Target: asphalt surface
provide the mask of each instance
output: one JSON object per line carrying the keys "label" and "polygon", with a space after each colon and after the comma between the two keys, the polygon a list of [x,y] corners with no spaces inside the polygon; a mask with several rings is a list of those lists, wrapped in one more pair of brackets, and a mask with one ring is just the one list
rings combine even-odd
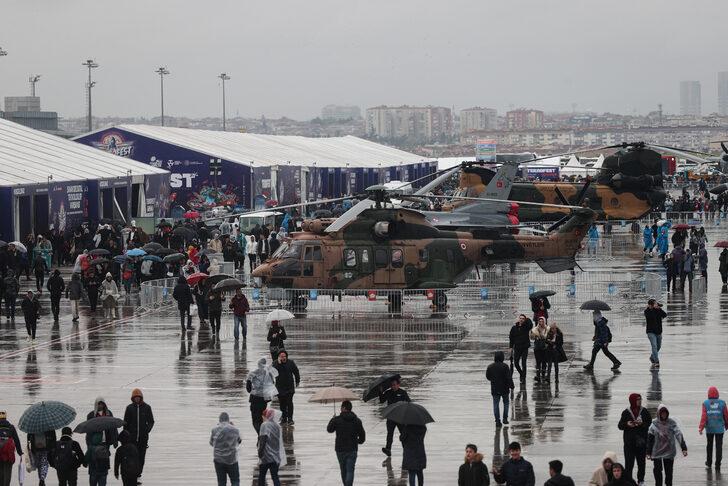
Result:
{"label": "asphalt surface", "polygon": [[[690,456],[676,459],[675,485],[728,484],[704,468],[705,440],[697,431],[701,405],[711,384],[728,393],[725,356],[728,337],[722,328],[728,316],[728,293],[720,286],[717,249],[712,249],[707,292],[664,294],[661,299],[669,316],[665,323],[660,372],[649,371],[649,345],[644,332],[643,297],[607,315],[615,338],[610,348],[624,364],[619,373],[612,373],[608,359],[599,356],[594,374],[581,369],[591,353],[591,315],[553,306],[550,318],[561,323],[569,362],[562,365],[560,387],[529,382],[513,391],[510,428],[495,428],[485,370],[496,350],[507,350],[507,333],[514,318],[511,311],[463,319],[297,319],[286,323],[289,353],[301,369],[302,383],[295,396],[295,426],[284,429],[288,463],[280,469],[283,485],[340,485],[338,464],[333,449],[334,438],[325,429],[335,407],[307,402],[316,389],[334,384],[361,392],[371,379],[386,371],[398,371],[412,399],[427,407],[437,422],[428,426],[426,482],[437,485],[454,485],[466,442],[478,444],[489,469],[504,460],[507,442],[516,440],[522,443],[524,456],[534,464],[538,485],[548,479],[547,461],[558,457],[577,484],[585,484],[606,450],[614,450],[623,459],[621,435],[616,424],[631,392],[642,393],[651,413],[664,402],[683,428]],[[121,319],[112,322],[85,309],[79,324],[72,324],[68,302],[63,300],[60,323],[55,327],[47,315],[40,319],[37,344],[26,343],[22,314],[13,322],[0,319],[0,405],[14,424],[28,405],[44,399],[61,400],[77,408],[79,423],[92,408],[96,396],[103,396],[116,416],[122,416],[133,388],[140,387],[154,411],[156,424],[151,436],[143,482],[150,485],[215,484],[209,435],[221,411],[227,411],[243,435],[239,458],[242,484],[257,484],[255,441],[244,384],[245,377],[261,356],[268,356],[264,315],[250,316],[248,343],[236,345],[232,337],[232,318],[224,318],[221,340],[214,340],[205,328],[181,337],[175,309],[140,312],[136,295],[122,300]],[[367,430],[367,442],[360,448],[355,483],[363,485],[406,484],[401,465],[402,448],[396,439],[390,461],[380,452],[387,432],[379,403],[353,403]],[[624,272],[660,271],[659,259],[641,257],[641,239],[613,260],[583,260],[584,269]],[[709,229],[710,244],[723,235],[718,227]],[[654,484],[649,463],[646,484]],[[47,485],[57,484],[52,470]],[[34,473],[25,484],[37,485]],[[495,311],[499,302],[487,303]],[[87,473],[80,471],[82,485]]]}

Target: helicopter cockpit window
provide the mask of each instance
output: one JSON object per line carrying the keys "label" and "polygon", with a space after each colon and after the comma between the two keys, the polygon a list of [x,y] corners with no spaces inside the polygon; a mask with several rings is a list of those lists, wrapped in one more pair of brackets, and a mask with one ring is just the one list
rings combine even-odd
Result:
{"label": "helicopter cockpit window", "polygon": [[361,260],[362,264],[368,264],[369,262],[369,250],[365,248],[361,250]]}
{"label": "helicopter cockpit window", "polygon": [[284,242],[278,250],[274,254],[274,256],[282,258],[289,258],[300,259],[303,246],[302,242],[296,242],[288,243]]}
{"label": "helicopter cockpit window", "polygon": [[321,246],[314,246],[313,248],[313,252],[312,256],[314,261],[321,261],[322,259],[322,253]]}
{"label": "helicopter cockpit window", "polygon": [[401,249],[393,249],[391,255],[391,263],[393,268],[401,268],[403,265],[403,250]]}
{"label": "helicopter cockpit window", "polygon": [[345,249],[344,252],[344,262],[346,267],[348,268],[352,268],[356,267],[357,263],[356,252],[354,249]]}
{"label": "helicopter cockpit window", "polygon": [[388,266],[389,255],[387,249],[380,248],[375,250],[375,263],[376,267],[380,268]]}

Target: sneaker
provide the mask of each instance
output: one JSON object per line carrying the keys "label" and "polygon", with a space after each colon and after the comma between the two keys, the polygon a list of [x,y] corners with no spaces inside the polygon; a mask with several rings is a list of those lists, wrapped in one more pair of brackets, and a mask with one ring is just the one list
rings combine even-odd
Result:
{"label": "sneaker", "polygon": [[614,364],[612,368],[610,369],[614,371],[615,371],[619,369],[621,365],[621,362],[619,363]]}
{"label": "sneaker", "polygon": [[496,427],[497,428],[498,428],[502,427],[502,423],[498,420],[497,419],[495,423]]}
{"label": "sneaker", "polygon": [[384,454],[388,457],[392,456],[391,455],[391,450],[385,447],[384,447],[381,449]]}
{"label": "sneaker", "polygon": [[293,425],[296,423],[291,419],[288,420],[288,425],[292,426]]}
{"label": "sneaker", "polygon": [[509,422],[507,418],[504,418],[503,421],[503,425],[509,425]]}

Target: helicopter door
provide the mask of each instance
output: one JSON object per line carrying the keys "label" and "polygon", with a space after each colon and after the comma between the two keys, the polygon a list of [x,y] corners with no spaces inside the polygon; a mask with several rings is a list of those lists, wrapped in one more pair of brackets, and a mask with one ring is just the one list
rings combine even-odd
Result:
{"label": "helicopter door", "polygon": [[322,282],[322,267],[321,263],[322,259],[322,252],[320,244],[315,246],[306,246],[304,250],[302,272],[302,276],[306,278],[310,278],[315,282],[314,286],[321,286]]}
{"label": "helicopter door", "polygon": [[389,261],[390,257],[388,248],[376,248],[374,251],[374,268],[375,266],[374,281],[375,285],[388,285],[390,280],[389,279],[390,270]]}
{"label": "helicopter door", "polygon": [[389,282],[391,284],[401,285],[405,283],[405,274],[404,270],[405,258],[405,252],[404,248],[392,248],[391,251],[390,261]]}

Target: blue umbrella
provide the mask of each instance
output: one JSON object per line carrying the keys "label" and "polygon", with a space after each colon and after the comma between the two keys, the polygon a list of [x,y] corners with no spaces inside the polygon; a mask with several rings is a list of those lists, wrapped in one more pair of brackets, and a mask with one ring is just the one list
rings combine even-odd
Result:
{"label": "blue umbrella", "polygon": [[143,257],[143,260],[148,261],[160,262],[164,261],[159,257],[155,255],[147,255]]}
{"label": "blue umbrella", "polygon": [[117,263],[121,264],[125,263],[127,259],[128,259],[126,255],[118,255],[114,257],[113,256],[113,261]]}
{"label": "blue umbrella", "polygon": [[127,256],[133,257],[137,257],[146,255],[145,251],[141,249],[135,248],[136,249],[129,250],[126,252]]}
{"label": "blue umbrella", "polygon": [[57,401],[43,401],[35,404],[26,409],[20,418],[18,425],[20,430],[27,433],[38,434],[48,431],[60,429],[74,421],[77,412],[67,404]]}

